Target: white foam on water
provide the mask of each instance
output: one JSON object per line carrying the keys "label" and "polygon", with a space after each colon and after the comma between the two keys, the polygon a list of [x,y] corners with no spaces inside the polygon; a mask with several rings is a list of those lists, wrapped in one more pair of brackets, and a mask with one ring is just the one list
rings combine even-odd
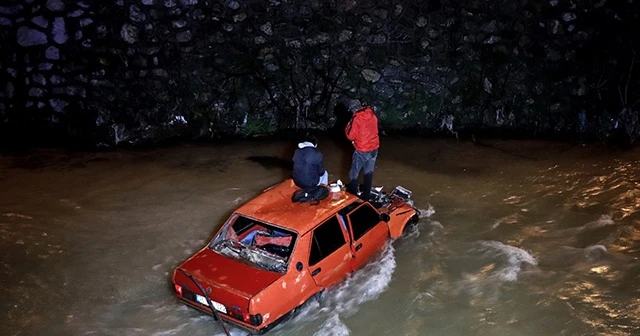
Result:
{"label": "white foam on water", "polygon": [[502,267],[498,266],[494,271],[494,277],[504,281],[516,281],[519,273],[524,265],[526,264],[534,266],[538,264],[536,259],[526,251],[520,248],[502,243],[497,241],[481,241],[480,244],[483,255],[487,257],[498,257],[504,261]]}
{"label": "white foam on water", "polygon": [[616,224],[613,220],[611,215],[600,215],[602,216],[598,219],[594,221],[588,223],[582,226],[581,229],[594,229],[606,226]]}
{"label": "white foam on water", "polygon": [[331,309],[339,313],[349,316],[357,312],[359,304],[369,301],[374,300],[383,292],[387,289],[396,267],[396,263],[393,246],[387,242],[380,257],[377,261],[369,263],[362,269],[356,272],[336,288],[327,292],[326,303],[329,307],[323,309]]}
{"label": "white foam on water", "polygon": [[323,321],[314,335],[349,335],[349,329],[341,322],[340,317],[349,317],[357,312],[361,304],[375,299],[388,288],[396,267],[395,250],[389,241],[385,246],[381,254],[376,260],[369,263],[359,270],[355,272],[347,279],[336,287],[329,289],[317,300],[312,300],[306,303],[293,317],[290,321],[276,328],[273,332],[282,331],[284,335],[291,329],[306,330],[311,322],[316,320]]}
{"label": "white foam on water", "polygon": [[338,314],[334,314],[326,320],[317,332],[314,333],[314,336],[349,336],[350,332],[348,328],[340,319]]}
{"label": "white foam on water", "polygon": [[435,212],[435,211],[433,207],[430,203],[427,209],[418,209],[420,213],[419,218],[427,218],[432,216]]}

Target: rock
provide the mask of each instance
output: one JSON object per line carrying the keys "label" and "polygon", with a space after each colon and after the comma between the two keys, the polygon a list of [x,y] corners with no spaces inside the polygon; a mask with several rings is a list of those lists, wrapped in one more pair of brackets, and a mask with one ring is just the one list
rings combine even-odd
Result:
{"label": "rock", "polygon": [[496,20],[492,20],[492,21],[481,26],[480,30],[487,33],[495,33],[497,30],[497,22]]}
{"label": "rock", "polygon": [[85,27],[93,23],[93,20],[90,18],[84,18],[80,20],[80,25],[81,27]]}
{"label": "rock", "polygon": [[18,44],[24,47],[47,44],[48,43],[47,36],[43,32],[23,26],[18,28],[17,32],[17,36]]}
{"label": "rock", "polygon": [[127,42],[127,43],[132,44],[136,43],[138,38],[138,28],[130,24],[127,23],[122,26],[120,34],[122,39]]}
{"label": "rock", "polygon": [[0,17],[0,26],[13,26],[12,22],[8,18],[2,17]]}
{"label": "rock", "polygon": [[42,28],[46,28],[49,26],[49,22],[45,17],[41,16],[38,16],[31,19],[31,22]]}
{"label": "rock", "polygon": [[329,41],[330,37],[327,33],[320,33],[311,38],[306,39],[305,42],[307,45],[312,46],[318,45],[326,42]]}
{"label": "rock", "polygon": [[549,3],[552,7],[554,7],[558,5],[559,1],[560,0],[550,0]]}
{"label": "rock", "polygon": [[247,14],[245,13],[241,13],[233,16],[233,21],[236,22],[241,22],[245,20],[247,18]]}
{"label": "rock", "polygon": [[232,32],[234,30],[234,26],[233,25],[228,23],[224,23],[222,26],[223,30],[227,31],[228,32]]}
{"label": "rock", "polygon": [[364,79],[369,82],[374,83],[378,82],[380,80],[381,76],[377,71],[370,69],[365,69],[361,71],[361,73]]}
{"label": "rock", "polygon": [[236,10],[240,8],[240,4],[236,1],[231,1],[226,5],[231,9]]}
{"label": "rock", "polygon": [[493,36],[491,36],[483,41],[483,44],[490,44],[488,45],[494,44],[502,40],[501,39],[499,36],[491,35]]}
{"label": "rock", "polygon": [[461,96],[457,95],[459,96],[457,96],[450,102],[453,104],[457,104],[461,102],[462,100]]}
{"label": "rock", "polygon": [[55,12],[64,10],[65,6],[64,2],[61,0],[47,0],[46,7],[51,11]]}
{"label": "rock", "polygon": [[400,16],[404,10],[403,6],[401,4],[397,4],[394,8],[393,17],[396,18]]}
{"label": "rock", "polygon": [[176,6],[177,3],[173,0],[165,0],[164,2],[164,6],[168,8],[172,8],[172,7]]}
{"label": "rock", "polygon": [[268,22],[260,26],[260,30],[265,34],[271,36],[273,35],[273,31],[271,22]]}
{"label": "rock", "polygon": [[141,0],[142,4],[147,6],[151,6],[154,5],[154,0]]}
{"label": "rock", "polygon": [[33,74],[31,78],[32,78],[33,82],[34,82],[40,85],[45,86],[47,82],[46,78],[40,73],[35,73],[37,74]]}
{"label": "rock", "polygon": [[558,60],[562,59],[562,54],[558,50],[550,48],[550,49],[547,50],[547,54],[546,57],[548,60],[555,61],[560,61]]}
{"label": "rock", "polygon": [[68,17],[79,17],[83,15],[84,13],[84,11],[80,9],[79,9],[77,10],[76,10],[68,14]]}
{"label": "rock", "polygon": [[183,43],[188,42],[192,39],[192,34],[190,30],[185,30],[187,31],[179,32],[176,35],[177,42],[178,41]]}
{"label": "rock", "polygon": [[353,35],[353,32],[350,30],[342,30],[344,31],[340,32],[338,39],[339,42],[343,43],[351,39]]}
{"label": "rock", "polygon": [[569,22],[575,20],[577,18],[576,14],[572,13],[564,13],[563,15],[563,19],[565,22]]}
{"label": "rock", "polygon": [[153,69],[152,73],[154,76],[161,77],[168,77],[168,74],[166,70],[162,69]]}
{"label": "rock", "polygon": [[37,97],[39,98],[44,96],[44,91],[40,88],[31,88],[29,91],[29,96],[32,97]]}
{"label": "rock", "polygon": [[92,47],[92,43],[91,39],[87,39],[85,40],[80,44],[85,48],[90,48]]}
{"label": "rock", "polygon": [[492,93],[492,84],[489,79],[485,77],[483,81],[483,85],[484,91],[490,94]]}
{"label": "rock", "polygon": [[279,70],[279,67],[275,64],[272,62],[270,62],[265,64],[265,67],[267,71],[275,72]]}
{"label": "rock", "polygon": [[52,69],[54,64],[46,62],[44,63],[39,64],[38,69],[39,70],[44,71],[48,71]]}
{"label": "rock", "polygon": [[562,24],[557,20],[551,20],[549,23],[548,27],[548,31],[549,33],[554,35],[558,35],[562,34],[564,30]]}
{"label": "rock", "polygon": [[16,78],[17,78],[17,71],[14,69],[10,67],[6,69],[7,72],[11,77]]}
{"label": "rock", "polygon": [[181,5],[186,6],[190,6],[198,4],[198,0],[179,0],[181,4]]}
{"label": "rock", "polygon": [[382,45],[382,44],[386,43],[387,39],[385,35],[383,34],[374,34],[376,35],[370,36],[370,43],[375,44]]}
{"label": "rock", "polygon": [[266,39],[265,38],[261,36],[258,36],[254,38],[254,43],[258,45],[260,45],[266,43]]}
{"label": "rock", "polygon": [[[185,27],[187,23],[185,20],[175,20],[173,21],[172,22],[172,27],[177,29]],[[149,30],[152,30],[153,28],[152,24],[151,27]]]}
{"label": "rock", "polygon": [[23,8],[23,6],[21,5],[13,5],[15,6],[5,7],[0,7],[0,14],[8,14],[10,15],[19,13]]}
{"label": "rock", "polygon": [[52,32],[54,41],[59,44],[63,44],[68,41],[68,36],[66,30],[65,22],[64,18],[60,17],[56,17],[53,22]]}
{"label": "rock", "polygon": [[417,19],[415,25],[421,28],[426,27],[428,25],[428,21],[425,17],[421,16]]}
{"label": "rock", "polygon": [[428,39],[424,38],[420,41],[421,48],[423,49],[427,49],[429,47],[430,43],[430,41]]}
{"label": "rock", "polygon": [[374,11],[374,15],[375,15],[381,19],[384,20],[386,20],[388,16],[389,11],[383,8],[376,8]]}
{"label": "rock", "polygon": [[66,101],[59,99],[55,98],[57,99],[50,99],[49,102],[50,106],[52,107],[54,111],[59,112],[63,112],[63,111],[68,104]]}
{"label": "rock", "polygon": [[52,75],[50,78],[50,82],[55,85],[59,85],[63,83],[64,83],[65,79],[57,75]]}
{"label": "rock", "polygon": [[132,21],[137,22],[144,22],[146,19],[146,15],[145,13],[141,11],[140,7],[136,5],[131,5],[129,8],[129,17]]}

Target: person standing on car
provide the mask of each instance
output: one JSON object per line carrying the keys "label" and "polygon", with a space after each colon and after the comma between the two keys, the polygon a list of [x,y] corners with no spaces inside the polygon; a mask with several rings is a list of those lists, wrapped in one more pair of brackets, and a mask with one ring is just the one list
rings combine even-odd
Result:
{"label": "person standing on car", "polygon": [[358,188],[358,180],[361,170],[364,176],[364,183],[362,193],[360,197],[368,202],[373,180],[373,174],[378,153],[379,143],[378,124],[378,120],[372,108],[368,106],[364,106],[357,100],[352,100],[349,104],[349,110],[353,112],[352,117],[345,129],[346,136],[352,143],[355,149],[352,158],[351,168],[349,172],[349,182],[347,186],[347,191],[357,196]]}
{"label": "person standing on car", "polygon": [[319,149],[317,149],[318,139],[313,135],[307,134],[303,141],[299,143],[293,157],[293,179],[296,186],[304,189],[319,185],[328,185],[328,173],[325,169],[323,163],[323,156]]}

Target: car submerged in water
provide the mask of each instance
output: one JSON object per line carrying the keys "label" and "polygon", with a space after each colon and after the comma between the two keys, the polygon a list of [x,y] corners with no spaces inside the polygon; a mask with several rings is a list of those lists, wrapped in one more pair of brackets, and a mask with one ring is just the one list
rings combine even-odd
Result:
{"label": "car submerged in water", "polygon": [[290,178],[271,187],[234,211],[209,244],[176,268],[172,277],[176,295],[188,305],[254,334],[263,334],[284,320],[306,301],[348,277],[350,273],[362,267],[383,248],[388,239],[400,237],[408,224],[418,222],[419,214],[411,199],[411,191],[399,186],[388,194],[372,188],[373,200],[366,202],[334,185],[329,196],[317,202],[307,203],[292,202],[291,197],[298,188]]}

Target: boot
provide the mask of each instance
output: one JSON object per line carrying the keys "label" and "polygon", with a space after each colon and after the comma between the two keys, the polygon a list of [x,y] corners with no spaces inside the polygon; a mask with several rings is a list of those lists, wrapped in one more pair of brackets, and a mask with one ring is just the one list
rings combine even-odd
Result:
{"label": "boot", "polygon": [[358,194],[358,181],[357,179],[355,180],[350,180],[346,187],[346,190],[350,193],[357,196]]}
{"label": "boot", "polygon": [[362,194],[360,198],[366,201],[370,201],[370,193],[372,186],[373,173],[367,173],[369,174],[364,174],[364,181]]}

